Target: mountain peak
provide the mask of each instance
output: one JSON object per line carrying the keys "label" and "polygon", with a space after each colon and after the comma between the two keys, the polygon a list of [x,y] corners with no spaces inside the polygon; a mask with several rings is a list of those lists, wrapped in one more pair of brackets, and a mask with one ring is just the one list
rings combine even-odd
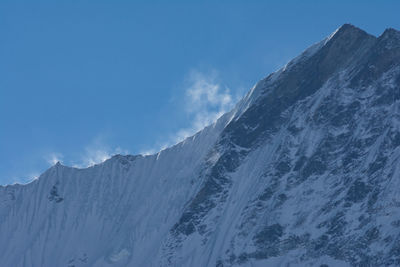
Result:
{"label": "mountain peak", "polygon": [[393,28],[388,28],[381,34],[383,35],[379,36],[379,39],[389,39],[400,40],[400,31]]}
{"label": "mountain peak", "polygon": [[348,39],[357,38],[361,36],[372,36],[363,30],[351,24],[347,23],[341,26],[329,36],[328,41],[330,40],[337,39]]}
{"label": "mountain peak", "polygon": [[400,266],[399,232],[400,224],[398,178],[400,136],[399,132],[400,68],[400,32],[388,28],[378,39],[350,24],[344,24],[330,36],[310,47],[286,67],[258,83],[235,110],[221,117],[219,127],[210,127],[162,154],[149,156],[116,155],[96,167],[81,169],[65,167],[59,161],[36,182],[29,185],[0,188],[0,261],[2,266],[251,266],[299,265],[304,266]]}
{"label": "mountain peak", "polygon": [[338,31],[362,31],[361,29],[349,23],[346,23],[344,24],[338,28]]}
{"label": "mountain peak", "polygon": [[380,46],[379,46],[382,50],[383,51],[387,50],[396,49],[400,47],[400,31],[397,30],[393,28],[387,28],[378,38]]}
{"label": "mountain peak", "polygon": [[382,35],[396,36],[400,35],[400,31],[393,28],[387,28],[383,33]]}

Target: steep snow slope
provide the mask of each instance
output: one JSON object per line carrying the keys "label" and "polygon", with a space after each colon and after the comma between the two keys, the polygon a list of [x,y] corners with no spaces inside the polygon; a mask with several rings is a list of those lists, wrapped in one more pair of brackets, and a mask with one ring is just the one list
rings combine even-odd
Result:
{"label": "steep snow slope", "polygon": [[312,46],[281,69],[259,82],[230,113],[224,115],[216,123],[181,143],[152,156],[116,156],[102,164],[86,169],[75,169],[56,164],[32,184],[0,187],[0,261],[2,266],[262,266],[400,266],[400,196],[399,191],[400,129],[400,32],[389,28],[378,39],[347,23],[326,39]]}
{"label": "steep snow slope", "polygon": [[0,266],[125,266],[130,259],[134,259],[137,266],[146,266],[154,257],[163,238],[175,222],[186,203],[197,189],[199,182],[196,178],[201,171],[205,154],[214,142],[225,125],[228,114],[217,123],[205,129],[194,136],[171,148],[150,156],[115,156],[102,164],[85,169],[71,168],[57,164],[41,175],[39,179],[27,185],[16,185],[0,187]]}

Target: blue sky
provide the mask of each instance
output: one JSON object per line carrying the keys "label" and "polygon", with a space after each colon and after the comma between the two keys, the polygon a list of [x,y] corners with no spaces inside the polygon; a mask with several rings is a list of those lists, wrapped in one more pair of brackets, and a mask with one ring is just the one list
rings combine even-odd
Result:
{"label": "blue sky", "polygon": [[400,1],[295,1],[217,1],[76,1],[15,1],[1,0],[0,8],[0,184],[28,181],[40,174],[58,159],[67,165],[86,166],[103,160],[114,153],[148,153],[169,145],[201,128],[227,110],[257,81],[283,65],[307,47],[328,35],[343,23],[351,23],[377,36],[387,27],[400,28]]}

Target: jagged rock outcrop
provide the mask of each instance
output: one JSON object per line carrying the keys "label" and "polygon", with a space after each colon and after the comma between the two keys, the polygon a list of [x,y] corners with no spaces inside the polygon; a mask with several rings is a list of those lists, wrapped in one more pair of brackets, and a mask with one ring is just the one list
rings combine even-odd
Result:
{"label": "jagged rock outcrop", "polygon": [[85,169],[76,169],[57,164],[31,184],[0,187],[0,261],[2,266],[282,266],[400,266],[400,45],[400,32],[389,28],[378,38],[346,23],[329,37],[312,46],[281,69],[262,80],[229,112],[212,125],[181,143],[151,156],[115,156],[102,164]]}

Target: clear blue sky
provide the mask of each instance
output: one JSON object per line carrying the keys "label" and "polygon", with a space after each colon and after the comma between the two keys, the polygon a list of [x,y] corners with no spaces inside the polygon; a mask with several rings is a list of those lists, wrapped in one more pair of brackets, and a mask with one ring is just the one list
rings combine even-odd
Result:
{"label": "clear blue sky", "polygon": [[[0,184],[25,182],[44,171],[57,159],[68,165],[85,166],[113,153],[138,153],[159,148],[164,145],[173,143],[181,132],[195,131],[201,124],[198,120],[227,109],[257,81],[286,63],[310,45],[322,39],[344,23],[351,23],[377,36],[387,27],[400,28],[400,1],[327,1],[195,1],[167,1],[163,2],[141,1],[14,1],[1,0],[0,8]],[[196,91],[198,87],[213,91],[212,96]],[[201,93],[203,103],[196,102],[193,92]]]}

